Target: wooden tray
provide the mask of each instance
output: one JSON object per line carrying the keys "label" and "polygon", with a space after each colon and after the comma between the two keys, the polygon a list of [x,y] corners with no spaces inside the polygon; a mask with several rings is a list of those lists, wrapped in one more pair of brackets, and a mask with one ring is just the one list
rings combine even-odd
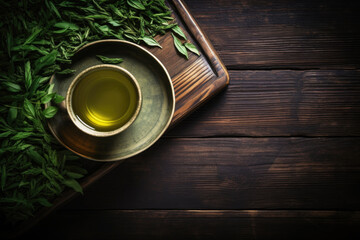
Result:
{"label": "wooden tray", "polygon": [[[172,127],[206,101],[228,85],[229,81],[229,77],[226,69],[216,53],[213,47],[192,16],[184,3],[180,0],[166,1],[173,11],[173,16],[191,43],[195,44],[201,53],[200,57],[190,52],[188,61],[177,53],[173,43],[173,39],[170,33],[156,38],[163,48],[146,48],[154,54],[166,67],[172,79],[174,85],[176,101],[176,109],[170,127]],[[45,208],[38,212],[38,214],[11,231],[8,235],[14,237],[19,235],[28,230],[50,213],[79,194],[71,190],[63,194],[61,198],[57,199],[50,208]],[[121,161],[106,163],[94,163],[96,170],[89,174],[80,182],[84,190],[91,184],[119,165]]]}

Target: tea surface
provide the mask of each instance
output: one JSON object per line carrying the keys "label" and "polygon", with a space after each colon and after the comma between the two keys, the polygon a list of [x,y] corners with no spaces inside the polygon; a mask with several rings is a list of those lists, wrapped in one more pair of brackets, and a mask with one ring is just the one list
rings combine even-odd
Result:
{"label": "tea surface", "polygon": [[119,72],[111,70],[101,70],[99,71],[92,72],[79,81],[75,87],[72,99],[72,105],[74,113],[79,120],[90,128],[99,131],[112,131],[122,126],[127,122],[128,122],[135,112],[137,106],[138,94],[135,86],[127,76]]}

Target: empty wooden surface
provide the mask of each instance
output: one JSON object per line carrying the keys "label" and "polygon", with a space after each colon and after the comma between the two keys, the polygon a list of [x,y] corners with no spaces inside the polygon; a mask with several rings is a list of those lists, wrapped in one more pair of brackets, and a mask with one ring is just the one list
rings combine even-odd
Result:
{"label": "empty wooden surface", "polygon": [[149,150],[125,162],[88,188],[85,193],[54,213],[23,237],[34,237],[58,239],[334,239],[356,239],[360,237],[360,186],[360,16],[356,2],[317,0],[313,1],[207,0],[186,1],[189,9],[214,46],[230,73],[230,86],[171,130]]}
{"label": "empty wooden surface", "polygon": [[360,70],[354,70],[265,70],[229,70],[231,82],[226,91],[184,121],[181,128],[174,129],[167,135],[172,136],[202,137],[207,136],[247,136],[251,137],[274,136],[360,136],[360,129],[357,123],[360,123]]}
{"label": "empty wooden surface", "polygon": [[[59,230],[58,226],[50,225],[47,231],[53,234],[55,239],[325,239],[330,236],[334,239],[354,239],[358,234],[357,229],[360,218],[360,212],[334,211],[308,211],[296,210],[292,211],[282,210],[105,210],[103,211],[62,211],[56,215],[56,221],[60,222],[65,231]],[[38,232],[33,234],[33,237],[43,237],[44,233]]]}

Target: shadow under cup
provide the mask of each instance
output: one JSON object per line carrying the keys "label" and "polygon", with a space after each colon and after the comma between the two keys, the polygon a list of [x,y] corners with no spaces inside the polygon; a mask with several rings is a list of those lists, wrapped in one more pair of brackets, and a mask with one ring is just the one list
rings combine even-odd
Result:
{"label": "shadow under cup", "polygon": [[142,100],[140,88],[136,80],[132,74],[126,70],[116,65],[103,64],[91,67],[83,71],[74,79],[69,88],[67,96],[67,107],[68,113],[72,121],[79,129],[88,134],[99,137],[105,137],[114,135],[123,131],[131,125],[135,120],[140,111]]}

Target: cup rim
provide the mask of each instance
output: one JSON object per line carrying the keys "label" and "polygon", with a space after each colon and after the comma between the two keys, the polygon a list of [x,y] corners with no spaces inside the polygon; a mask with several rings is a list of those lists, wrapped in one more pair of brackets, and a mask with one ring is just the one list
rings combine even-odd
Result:
{"label": "cup rim", "polygon": [[[141,108],[142,102],[142,96],[140,87],[135,77],[127,70],[121,67],[116,65],[106,64],[101,64],[93,66],[87,68],[78,74],[71,83],[67,91],[66,98],[66,104],[67,112],[71,120],[77,128],[87,134],[97,137],[107,137],[115,135],[122,132],[128,128],[136,119],[139,114]],[[138,95],[137,105],[134,113],[130,119],[126,123],[120,127],[110,131],[99,131],[89,128],[76,117],[72,107],[72,96],[75,88],[80,81],[89,74],[96,71],[105,69],[109,69],[114,70],[126,75],[128,78],[134,85]]]}

